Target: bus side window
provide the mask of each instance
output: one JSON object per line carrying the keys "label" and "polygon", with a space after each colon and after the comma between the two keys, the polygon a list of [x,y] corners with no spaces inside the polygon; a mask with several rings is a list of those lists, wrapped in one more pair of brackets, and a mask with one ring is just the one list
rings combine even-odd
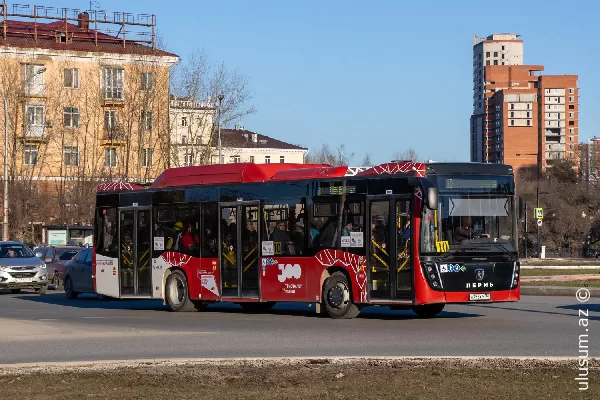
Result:
{"label": "bus side window", "polygon": [[262,241],[266,240],[273,241],[275,255],[285,255],[290,256],[306,254],[306,238],[305,207],[304,198],[296,201],[282,202],[276,201],[275,204],[264,204],[261,225],[262,235]]}
{"label": "bus side window", "polygon": [[166,251],[184,254],[196,257],[200,257],[200,239],[199,230],[200,226],[199,209],[199,205],[195,204],[187,204],[179,206],[166,208],[157,208],[155,216],[154,231],[154,238],[163,237],[163,249],[153,249],[160,252]]}
{"label": "bus side window", "polygon": [[95,241],[96,253],[107,257],[114,258],[118,258],[117,238],[117,210],[114,208],[98,208],[96,211],[96,232]]}
{"label": "bus side window", "polygon": [[202,206],[202,233],[201,235],[202,251],[201,257],[214,258],[218,257],[218,208],[217,203],[204,203]]}

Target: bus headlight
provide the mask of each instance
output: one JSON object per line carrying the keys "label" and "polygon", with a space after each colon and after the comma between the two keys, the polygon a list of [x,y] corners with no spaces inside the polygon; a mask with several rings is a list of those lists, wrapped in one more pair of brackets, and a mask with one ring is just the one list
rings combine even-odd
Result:
{"label": "bus headlight", "polygon": [[514,264],[513,271],[511,286],[511,290],[513,290],[517,288],[519,284],[519,274],[520,266],[519,262],[515,262]]}
{"label": "bus headlight", "polygon": [[435,290],[439,290],[443,289],[438,269],[436,264],[423,264],[423,268],[425,272],[425,276],[430,286]]}

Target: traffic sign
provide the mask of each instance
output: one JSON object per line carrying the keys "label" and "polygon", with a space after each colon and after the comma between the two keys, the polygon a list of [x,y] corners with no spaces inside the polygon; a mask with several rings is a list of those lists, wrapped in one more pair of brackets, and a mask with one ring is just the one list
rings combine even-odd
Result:
{"label": "traffic sign", "polygon": [[537,225],[541,227],[542,225],[542,219],[538,219],[537,221]]}
{"label": "traffic sign", "polygon": [[543,219],[543,209],[541,208],[535,208],[535,218],[539,219]]}

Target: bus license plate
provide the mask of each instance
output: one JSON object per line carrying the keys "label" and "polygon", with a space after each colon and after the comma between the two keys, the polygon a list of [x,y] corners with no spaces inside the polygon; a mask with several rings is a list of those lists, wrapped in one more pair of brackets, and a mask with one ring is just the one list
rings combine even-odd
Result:
{"label": "bus license plate", "polygon": [[490,294],[488,293],[484,294],[470,294],[469,296],[469,300],[471,301],[486,300],[490,300]]}
{"label": "bus license plate", "polygon": [[34,280],[31,278],[15,278],[15,282],[20,283],[32,282]]}

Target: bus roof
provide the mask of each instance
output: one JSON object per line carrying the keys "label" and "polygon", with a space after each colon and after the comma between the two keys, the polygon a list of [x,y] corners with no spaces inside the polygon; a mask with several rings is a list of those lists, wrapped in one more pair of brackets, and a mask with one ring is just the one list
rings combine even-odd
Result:
{"label": "bus roof", "polygon": [[[302,164],[280,163],[265,164],[245,163],[219,164],[173,168],[165,170],[151,185],[151,189],[197,185],[206,185],[215,184],[302,180],[306,179],[339,178],[347,176],[392,175],[398,174],[402,175],[407,174],[423,178],[427,175],[448,174],[513,175],[512,166],[500,164],[466,163],[425,163],[406,161],[396,161],[371,167],[354,167],[342,166],[334,167],[328,164]],[[142,186],[123,182],[110,182],[99,186],[97,191],[123,191],[146,189]]]}

